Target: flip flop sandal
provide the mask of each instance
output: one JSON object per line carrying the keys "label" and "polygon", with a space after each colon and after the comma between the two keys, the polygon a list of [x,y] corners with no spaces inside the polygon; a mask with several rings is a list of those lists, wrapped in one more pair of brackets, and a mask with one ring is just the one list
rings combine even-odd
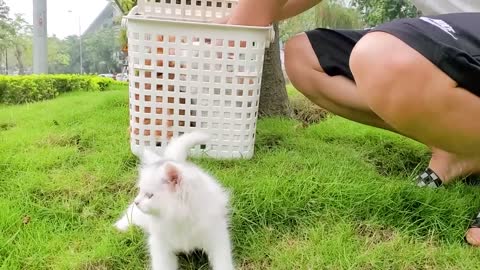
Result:
{"label": "flip flop sandal", "polygon": [[480,228],[480,212],[472,221],[469,227],[470,228]]}
{"label": "flip flop sandal", "polygon": [[427,168],[424,172],[418,175],[416,179],[415,178],[418,187],[423,187],[438,188],[442,186],[442,181],[438,175],[431,169]]}

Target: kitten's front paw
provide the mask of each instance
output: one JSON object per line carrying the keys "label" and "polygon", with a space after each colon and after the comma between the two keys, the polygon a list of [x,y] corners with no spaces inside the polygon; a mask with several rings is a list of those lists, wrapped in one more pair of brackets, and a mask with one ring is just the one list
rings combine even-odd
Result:
{"label": "kitten's front paw", "polygon": [[128,221],[129,220],[125,218],[121,218],[123,219],[118,220],[114,225],[116,229],[122,232],[123,232],[127,231],[130,225]]}

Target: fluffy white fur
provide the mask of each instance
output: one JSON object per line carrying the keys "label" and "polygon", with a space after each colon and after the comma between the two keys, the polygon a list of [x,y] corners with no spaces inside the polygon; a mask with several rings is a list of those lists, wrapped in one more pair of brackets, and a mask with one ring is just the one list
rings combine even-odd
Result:
{"label": "fluffy white fur", "polygon": [[152,270],[178,270],[176,252],[189,252],[195,249],[203,249],[208,255],[213,270],[234,270],[231,252],[231,246],[228,228],[228,194],[218,183],[214,178],[193,164],[186,162],[189,149],[195,145],[206,142],[209,138],[205,133],[194,132],[182,136],[172,141],[168,146],[162,158],[151,152],[147,152],[141,159],[142,163],[138,185],[139,193],[124,215],[115,225],[119,230],[124,231],[132,224],[139,226],[147,233],[152,265]]}

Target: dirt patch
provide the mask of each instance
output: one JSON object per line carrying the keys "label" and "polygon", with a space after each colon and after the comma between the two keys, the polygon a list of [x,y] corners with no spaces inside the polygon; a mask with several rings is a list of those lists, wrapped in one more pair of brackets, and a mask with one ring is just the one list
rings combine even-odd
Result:
{"label": "dirt patch", "polygon": [[379,174],[387,176],[396,175],[406,177],[412,174],[412,172],[417,171],[426,167],[428,163],[429,155],[425,152],[421,151],[417,151],[406,146],[392,141],[385,142],[379,142],[372,146],[371,150],[364,154],[365,160],[374,165]]}
{"label": "dirt patch", "polygon": [[109,262],[104,260],[100,260],[98,261],[88,262],[79,267],[78,270],[106,270],[115,269],[114,265],[111,265],[113,264]]}
{"label": "dirt patch", "polygon": [[0,131],[6,131],[11,129],[15,127],[17,125],[13,123],[0,123]]}
{"label": "dirt patch", "polygon": [[239,267],[240,270],[250,270],[267,269],[271,268],[271,263],[267,260],[266,259],[259,262],[254,262],[247,260],[242,261]]}
{"label": "dirt patch", "polygon": [[365,238],[368,244],[375,245],[385,242],[388,242],[394,239],[396,235],[394,231],[388,228],[382,226],[365,224],[360,224],[356,229],[356,233],[363,238]]}
{"label": "dirt patch", "polygon": [[76,147],[78,150],[82,152],[87,150],[87,149],[91,148],[91,143],[87,140],[83,139],[81,135],[77,134],[63,134],[59,135],[50,135],[48,136],[40,142],[41,145],[48,146],[72,147]]}
{"label": "dirt patch", "polygon": [[38,187],[31,190],[30,193],[35,202],[39,203],[43,203],[57,200],[61,198],[68,198],[72,197],[72,191],[67,189],[46,190],[41,188],[42,187]]}
{"label": "dirt patch", "polygon": [[302,95],[298,95],[290,98],[290,105],[293,111],[293,118],[301,122],[305,126],[319,123],[329,115],[329,112],[315,104]]}
{"label": "dirt patch", "polygon": [[327,136],[322,140],[328,143],[346,145],[360,153],[364,160],[368,163],[372,164],[379,174],[385,176],[393,176],[408,177],[413,175],[427,167],[430,156],[429,150],[426,148],[423,149],[414,147],[399,140],[389,140],[377,135],[368,135],[363,138],[341,137]]}
{"label": "dirt patch", "polygon": [[130,153],[129,155],[123,158],[122,167],[122,171],[130,171],[134,169],[138,166],[139,162],[138,158],[134,155]]}
{"label": "dirt patch", "polygon": [[284,145],[285,138],[282,135],[273,133],[259,133],[256,139],[255,146],[258,150],[272,150],[280,148]]}
{"label": "dirt patch", "polygon": [[138,191],[135,184],[137,179],[133,177],[131,181],[124,181],[124,180],[111,183],[110,183],[103,188],[104,192],[106,193],[113,194],[122,193],[127,194],[130,196],[134,196],[136,195]]}

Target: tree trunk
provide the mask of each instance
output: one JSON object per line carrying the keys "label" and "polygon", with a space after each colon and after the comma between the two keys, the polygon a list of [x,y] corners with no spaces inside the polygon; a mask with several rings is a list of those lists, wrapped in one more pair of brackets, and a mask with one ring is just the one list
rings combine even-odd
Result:
{"label": "tree trunk", "polygon": [[8,49],[6,49],[5,52],[5,66],[6,70],[5,74],[7,75],[9,74],[8,71],[9,73],[8,58]]}
{"label": "tree trunk", "polygon": [[274,43],[266,50],[263,71],[261,92],[260,96],[259,113],[260,116],[292,116],[285,84],[285,79],[283,74],[280,56],[279,31],[278,24],[275,24],[274,27],[276,35]]}
{"label": "tree trunk", "polygon": [[15,49],[15,55],[17,60],[19,71],[19,75],[24,75],[25,73],[24,65],[23,60],[23,48],[17,45]]}

